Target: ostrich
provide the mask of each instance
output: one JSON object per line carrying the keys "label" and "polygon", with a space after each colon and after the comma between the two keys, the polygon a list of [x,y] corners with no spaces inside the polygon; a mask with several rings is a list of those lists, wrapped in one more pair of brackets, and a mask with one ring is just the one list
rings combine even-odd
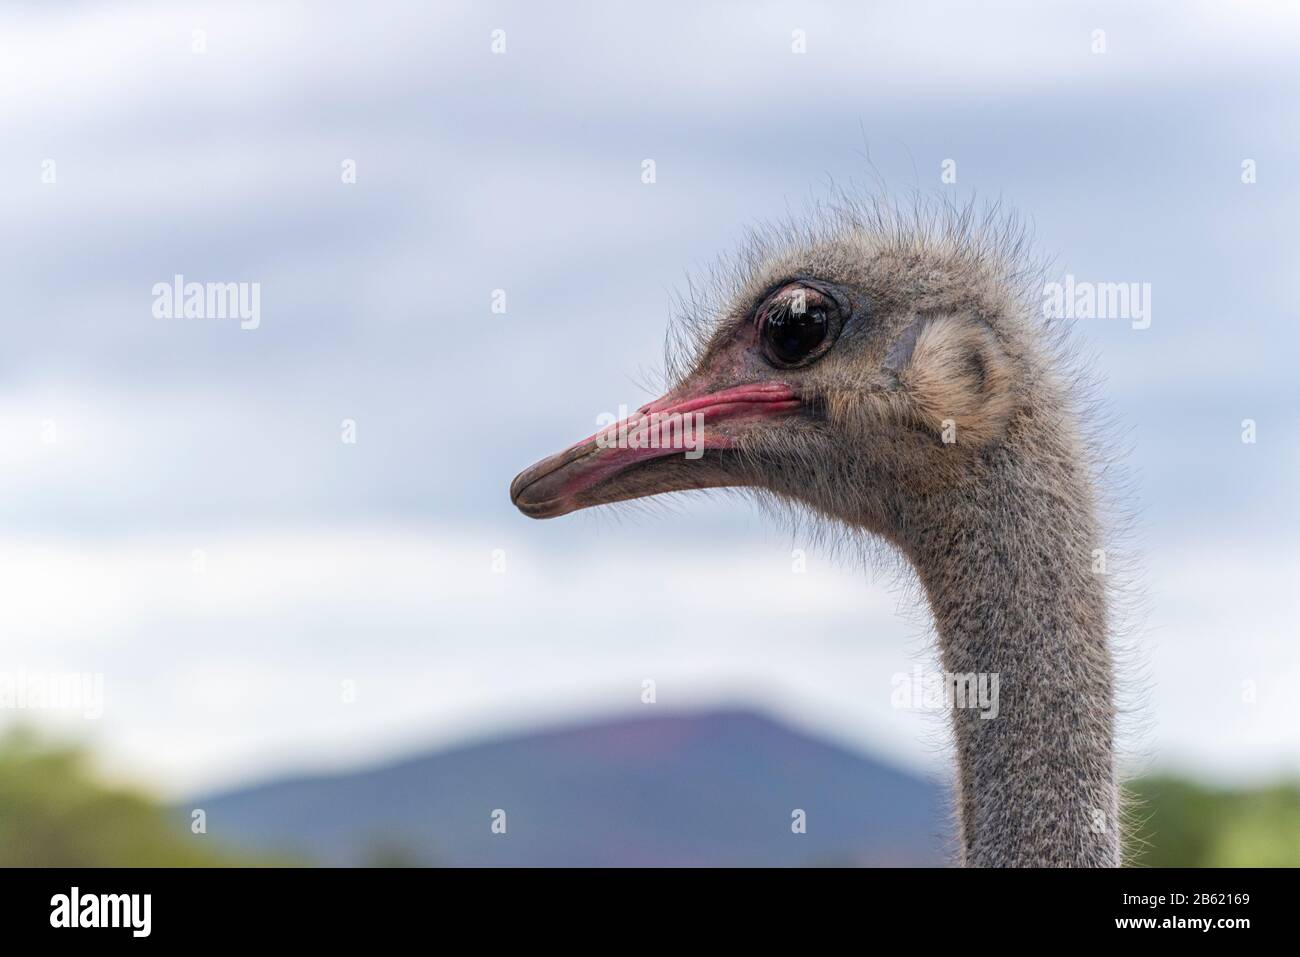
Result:
{"label": "ostrich", "polygon": [[624,421],[527,468],[511,485],[512,502],[527,516],[546,519],[593,506],[678,491],[737,486],[794,507],[795,513],[875,537],[913,568],[934,619],[944,674],[999,676],[999,714],[991,721],[974,708],[951,708],[960,863],[969,866],[1118,866],[1120,844],[1113,736],[1115,713],[1107,595],[1097,482],[1099,460],[1088,440],[1061,330],[1037,318],[1022,234],[1009,219],[928,205],[904,214],[880,202],[851,201],[815,211],[810,222],[758,231],[722,281],[711,305],[689,304],[684,316],[686,359],[670,356],[668,391]]}

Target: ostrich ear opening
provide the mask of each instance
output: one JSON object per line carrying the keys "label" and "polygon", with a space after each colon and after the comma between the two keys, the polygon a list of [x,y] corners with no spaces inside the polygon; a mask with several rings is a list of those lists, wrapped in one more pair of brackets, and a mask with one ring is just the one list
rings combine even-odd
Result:
{"label": "ostrich ear opening", "polygon": [[982,445],[1002,435],[1014,405],[1013,364],[987,324],[972,316],[943,314],[915,318],[891,348],[886,364],[896,375],[900,390],[909,400],[916,422],[948,443]]}

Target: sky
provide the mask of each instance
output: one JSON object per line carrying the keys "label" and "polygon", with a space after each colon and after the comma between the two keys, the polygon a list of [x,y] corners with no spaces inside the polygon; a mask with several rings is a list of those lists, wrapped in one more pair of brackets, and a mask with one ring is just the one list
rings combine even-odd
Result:
{"label": "sky", "polygon": [[[1077,339],[1093,360],[1130,467],[1144,608],[1124,658],[1136,712],[1122,741],[1129,769],[1170,768],[1225,782],[1300,773],[1296,381],[1300,280],[1296,256],[1300,11],[1288,4],[906,3],[651,4],[404,3],[8,4],[0,13],[0,277],[0,674],[101,674],[102,716],[65,709],[0,709],[0,726],[22,722],[92,742],[108,771],[176,795],[294,769],[348,767],[472,737],[642,709],[643,681],[655,681],[657,709],[749,706],[916,770],[941,773],[948,763],[937,716],[891,707],[891,676],[932,665],[929,623],[905,583],[818,548],[726,493],[686,498],[656,508],[529,522],[510,506],[507,485],[522,467],[594,430],[598,416],[651,399],[673,300],[758,223],[805,210],[835,186],[880,183],[889,195],[1001,202],[1024,217],[1053,277],[1150,284],[1151,324],[1080,319]],[[259,284],[259,322],[156,316],[154,286],[186,280]]]}

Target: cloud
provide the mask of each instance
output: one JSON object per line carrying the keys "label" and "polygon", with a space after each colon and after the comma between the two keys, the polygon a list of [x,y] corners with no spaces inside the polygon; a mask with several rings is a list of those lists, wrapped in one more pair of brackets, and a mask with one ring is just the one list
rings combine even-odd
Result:
{"label": "cloud", "polygon": [[[656,675],[666,701],[757,699],[810,726],[925,764],[926,721],[888,709],[875,686],[924,649],[923,628],[897,619],[889,594],[831,566],[792,577],[787,548],[758,533],[747,506],[711,497],[624,529],[600,517],[525,528],[504,495],[517,469],[594,427],[597,413],[645,401],[673,291],[740,239],[744,225],[799,209],[827,180],[870,179],[863,144],[891,190],[936,189],[939,161],[957,158],[959,195],[1000,196],[1032,217],[1043,249],[1080,278],[1153,283],[1153,327],[1084,325],[1122,422],[1133,426],[1152,575],[1159,755],[1236,772],[1295,761],[1294,718],[1278,683],[1294,678],[1296,651],[1276,638],[1287,615],[1296,431],[1289,414],[1296,272],[1284,236],[1300,210],[1285,170],[1297,148],[1295,127],[1277,123],[1295,98],[1297,21],[1288,4],[1058,7],[1027,2],[965,7],[901,2],[854,9],[841,4],[758,4],[742,18],[726,6],[593,7],[569,18],[528,5],[390,4],[380,18],[343,3],[270,8],[258,3],[8,7],[0,16],[6,227],[0,242],[7,323],[0,358],[0,626],[8,653],[37,667],[93,667],[111,675],[101,734],[124,768],[143,769],[174,788],[288,762],[342,761],[470,730],[634,702],[643,677]],[[264,320],[258,331],[150,316],[150,287],[178,272],[199,280],[261,282]],[[1243,417],[1259,420],[1259,444],[1238,441]],[[1259,160],[1259,183],[1239,183],[1240,161]],[[489,573],[491,549],[506,549],[509,574]],[[489,53],[494,28],[508,31],[509,54]],[[647,155],[661,174],[651,189],[637,175]],[[1246,679],[1258,681],[1258,703],[1237,707]],[[341,681],[358,681],[356,705],[338,702]],[[357,445],[339,442],[342,419],[357,421]],[[808,54],[789,53],[793,29],[807,31]],[[495,288],[509,293],[505,316],[488,309]],[[343,159],[358,161],[358,183],[341,183]],[[1106,29],[1107,54],[1089,52],[1095,28]],[[44,159],[57,161],[57,184],[40,182]],[[192,52],[193,29],[205,30],[206,54]]]}

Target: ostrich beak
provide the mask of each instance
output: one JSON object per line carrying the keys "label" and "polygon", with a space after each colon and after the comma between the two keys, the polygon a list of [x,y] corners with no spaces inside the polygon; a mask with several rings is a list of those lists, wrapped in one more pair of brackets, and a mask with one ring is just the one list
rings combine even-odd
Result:
{"label": "ostrich beak", "polygon": [[529,467],[513,480],[510,491],[512,502],[529,518],[551,518],[584,508],[669,492],[737,484],[713,456],[705,456],[705,450],[735,449],[743,433],[760,422],[790,414],[800,407],[800,400],[790,386],[775,381],[735,386],[718,391],[668,395],[648,404],[629,417],[576,444]]}

